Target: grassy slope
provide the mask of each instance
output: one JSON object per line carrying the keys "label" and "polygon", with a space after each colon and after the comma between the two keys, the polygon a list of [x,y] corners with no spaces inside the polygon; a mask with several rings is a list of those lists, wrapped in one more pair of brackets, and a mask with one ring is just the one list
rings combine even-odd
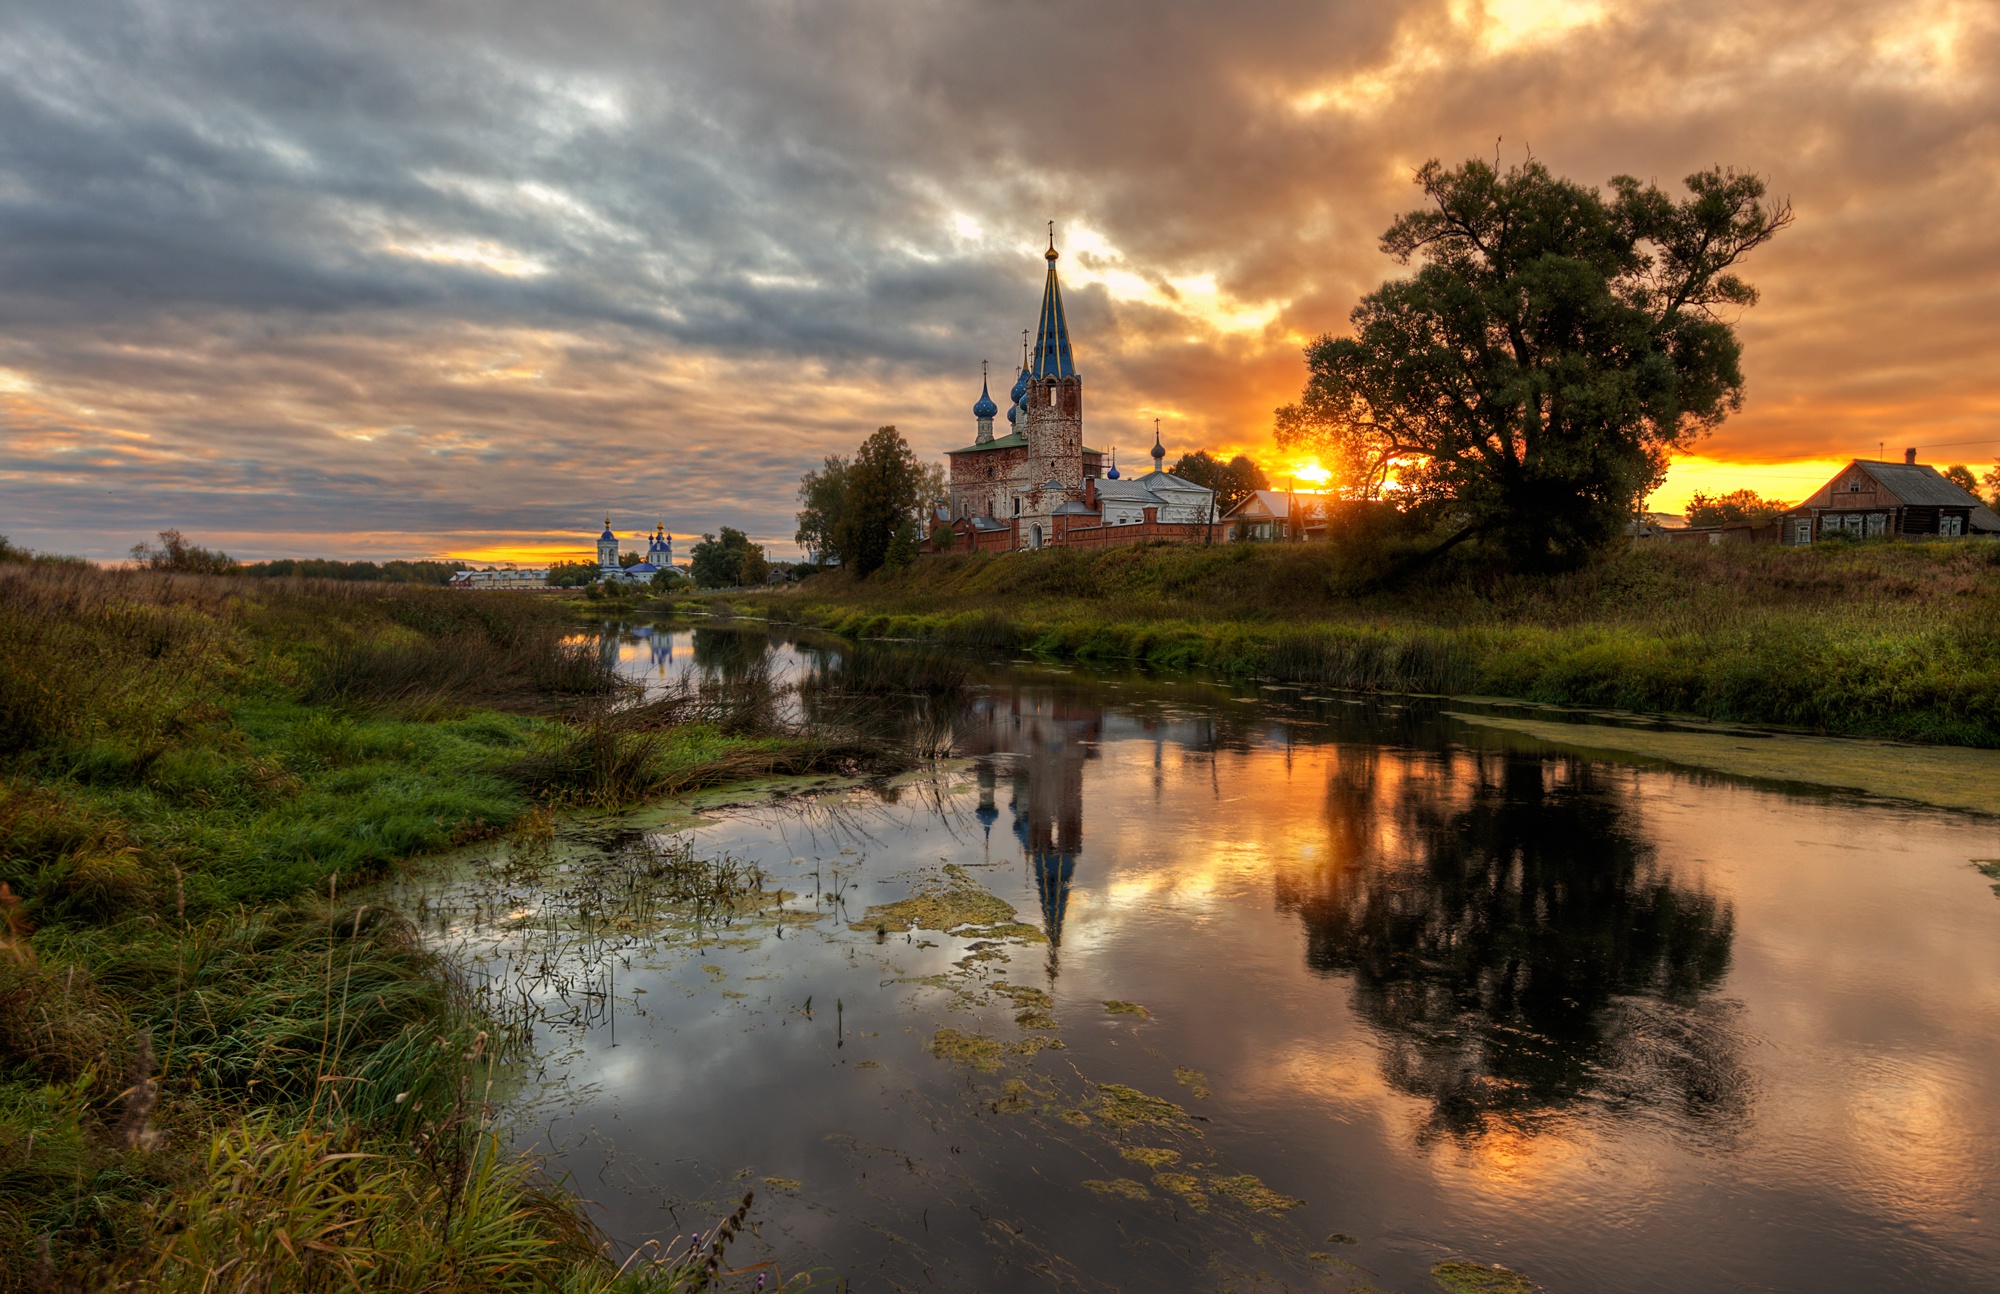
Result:
{"label": "grassy slope", "polygon": [[1549,577],[1494,574],[1465,565],[1397,590],[1353,595],[1340,550],[1324,545],[1231,545],[925,557],[903,573],[857,582],[831,572],[786,592],[735,601],[760,613],[810,623],[850,637],[923,637],[1079,658],[1131,660],[1333,687],[1518,697],[1546,702],[1792,725],[1825,732],[2000,747],[2000,547],[1983,541],[1927,544],[1826,545],[1804,550],[1735,546],[1622,548],[1581,572]]}
{"label": "grassy slope", "polygon": [[[564,609],[539,600],[406,587],[209,580],[0,562],[0,998],[0,1285],[121,1278],[153,1290],[198,1289],[221,1261],[258,1288],[331,1289],[349,1262],[379,1289],[605,1289],[612,1277],[574,1206],[478,1135],[477,1093],[489,1028],[402,918],[346,894],[402,860],[535,817],[519,767],[539,759],[541,793],[558,801],[617,798],[572,751],[611,748],[636,790],[798,762],[782,741],[727,736],[695,724],[640,735],[567,724],[550,710],[604,685],[595,655],[562,647]],[[673,1287],[658,1271],[636,1283]]]}

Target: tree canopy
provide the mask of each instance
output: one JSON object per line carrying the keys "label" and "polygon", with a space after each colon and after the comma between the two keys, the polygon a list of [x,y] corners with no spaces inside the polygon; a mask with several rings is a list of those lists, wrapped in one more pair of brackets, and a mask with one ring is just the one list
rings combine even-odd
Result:
{"label": "tree canopy", "polygon": [[1714,496],[1699,492],[1692,494],[1686,512],[1686,518],[1689,526],[1715,526],[1745,522],[1755,525],[1765,524],[1787,509],[1783,502],[1761,496],[1751,489],[1745,488]]}
{"label": "tree canopy", "polygon": [[1245,455],[1236,455],[1224,463],[1203,449],[1182,456],[1168,472],[1215,491],[1217,515],[1226,513],[1256,490],[1271,488],[1266,472]]}
{"label": "tree canopy", "polygon": [[1490,535],[1522,562],[1566,564],[1609,540],[1662,477],[1670,451],[1686,447],[1741,406],[1740,343],[1725,312],[1753,305],[1757,294],[1732,268],[1792,221],[1789,204],[1765,205],[1762,179],[1718,168],[1689,175],[1684,199],[1624,175],[1610,180],[1610,196],[1558,177],[1533,160],[1503,172],[1478,159],[1449,170],[1433,159],[1415,177],[1431,205],[1399,217],[1382,237],[1383,251],[1420,269],[1365,296],[1352,314],[1354,336],[1322,336],[1306,349],[1308,376],[1300,400],[1275,413],[1278,443],[1316,452],[1352,498],[1381,498],[1393,475],[1395,498],[1439,505],[1453,532],[1445,544]]}
{"label": "tree canopy", "polygon": [[742,531],[724,525],[719,536],[706,534],[692,547],[690,555],[690,575],[699,587],[718,588],[761,585],[767,581],[769,569],[761,545],[750,542]]}
{"label": "tree canopy", "polygon": [[944,470],[941,464],[922,464],[894,426],[883,426],[866,439],[851,459],[833,455],[824,460],[823,468],[805,473],[800,483],[797,541],[806,551],[823,558],[831,556],[858,575],[866,575],[883,566],[896,535],[905,525],[919,523],[944,494]]}

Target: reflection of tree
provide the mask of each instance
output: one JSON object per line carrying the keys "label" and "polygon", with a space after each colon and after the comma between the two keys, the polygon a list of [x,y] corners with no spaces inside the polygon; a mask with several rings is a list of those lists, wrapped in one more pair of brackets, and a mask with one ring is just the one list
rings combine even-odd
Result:
{"label": "reflection of tree", "polygon": [[1587,762],[1558,763],[1527,755],[1458,755],[1453,763],[1377,750],[1344,757],[1329,789],[1330,857],[1315,869],[1280,875],[1279,901],[1303,919],[1311,967],[1352,974],[1358,1011],[1383,1032],[1386,1075],[1395,1086],[1433,1102],[1432,1131],[1470,1135],[1496,1117],[1517,1119],[1558,1111],[1585,1100],[1656,1107],[1673,1102],[1690,1118],[1727,1125],[1741,1110],[1744,1082],[1722,1007],[1706,997],[1728,970],[1733,933],[1731,909],[1656,866],[1616,787],[1601,784]]}

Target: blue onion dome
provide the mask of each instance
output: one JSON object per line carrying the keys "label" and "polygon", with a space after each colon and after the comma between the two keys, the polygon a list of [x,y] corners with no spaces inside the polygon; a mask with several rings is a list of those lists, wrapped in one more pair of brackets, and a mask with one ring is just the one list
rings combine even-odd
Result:
{"label": "blue onion dome", "polygon": [[1017,405],[1010,405],[1006,414],[1006,419],[1010,425],[1016,424],[1017,412]]}
{"label": "blue onion dome", "polygon": [[996,403],[991,398],[985,383],[982,383],[982,394],[973,408],[975,419],[990,419],[997,415],[999,411]]}
{"label": "blue onion dome", "polygon": [[1014,405],[1019,405],[1025,396],[1030,379],[1029,369],[1023,367],[1018,375],[1017,380],[1010,392],[1010,399]]}
{"label": "blue onion dome", "polygon": [[1115,464],[1106,472],[1107,479],[1114,480],[1122,479],[1120,473]]}

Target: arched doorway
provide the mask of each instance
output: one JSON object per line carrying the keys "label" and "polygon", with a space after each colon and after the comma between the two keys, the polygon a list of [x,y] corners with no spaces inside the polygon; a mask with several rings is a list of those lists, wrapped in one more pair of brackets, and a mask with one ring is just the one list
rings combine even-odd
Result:
{"label": "arched doorway", "polygon": [[1043,545],[1043,533],[1040,525],[1036,524],[1031,527],[1031,548],[1038,549]]}

